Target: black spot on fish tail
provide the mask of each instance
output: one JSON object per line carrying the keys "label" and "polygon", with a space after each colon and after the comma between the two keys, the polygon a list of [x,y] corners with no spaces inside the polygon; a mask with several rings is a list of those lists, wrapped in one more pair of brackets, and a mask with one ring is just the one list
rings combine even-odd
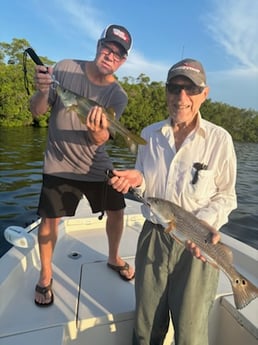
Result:
{"label": "black spot on fish tail", "polygon": [[241,275],[239,273],[238,277],[236,277],[232,283],[232,288],[234,296],[234,301],[237,309],[241,309],[248,305],[251,301],[258,297],[258,288],[247,279]]}

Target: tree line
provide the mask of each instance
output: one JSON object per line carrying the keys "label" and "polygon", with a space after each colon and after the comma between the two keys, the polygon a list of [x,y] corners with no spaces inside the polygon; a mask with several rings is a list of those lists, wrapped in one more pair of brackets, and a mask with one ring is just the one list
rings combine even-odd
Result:
{"label": "tree line", "polygon": [[[35,65],[29,57],[27,61],[23,51],[30,46],[28,40],[14,38],[11,43],[0,42],[0,127],[34,126],[47,127],[48,123],[49,113],[40,117],[37,121],[33,120],[29,108],[29,96],[26,91],[25,84],[32,94],[34,91],[34,73]],[[124,77],[119,81],[127,93],[129,101],[124,113],[120,121],[130,130],[139,134],[142,128],[154,122],[162,120],[168,116],[165,95],[165,86],[164,82],[150,81],[150,78],[144,74],[140,74],[138,78],[128,77]],[[250,142],[258,142],[258,112],[251,109],[245,109],[234,107],[224,103],[218,102],[212,102],[209,98],[202,104],[201,111],[203,117],[224,128],[229,131],[235,141]],[[55,63],[46,57],[40,57],[43,62],[49,65]],[[26,65],[27,79],[24,79],[24,60],[26,60]]]}

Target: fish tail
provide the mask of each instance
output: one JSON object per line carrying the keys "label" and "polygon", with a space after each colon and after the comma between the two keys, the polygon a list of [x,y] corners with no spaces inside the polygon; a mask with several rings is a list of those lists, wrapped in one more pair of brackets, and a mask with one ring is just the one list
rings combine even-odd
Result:
{"label": "fish tail", "polygon": [[117,130],[124,138],[128,144],[132,142],[137,143],[135,144],[145,145],[147,144],[146,140],[140,136],[131,132],[126,128],[122,126],[119,122],[116,122],[115,125],[115,127]]}
{"label": "fish tail", "polygon": [[127,140],[132,141],[138,144],[142,145],[146,145],[147,143],[145,139],[138,135],[133,133],[128,130],[126,130],[125,133],[127,133]]}
{"label": "fish tail", "polygon": [[106,110],[106,114],[108,115],[108,119],[109,121],[112,125],[115,131],[119,132],[124,138],[129,147],[132,147],[132,150],[134,150],[134,147],[137,147],[136,144],[146,145],[147,143],[145,139],[138,135],[131,132],[118,121],[115,117],[115,113],[113,109],[112,108],[108,108],[104,110]]}
{"label": "fish tail", "polygon": [[232,287],[234,298],[235,304],[237,309],[241,309],[248,305],[251,301],[258,297],[258,288],[248,280],[244,277],[242,275],[238,275],[238,276],[232,283]]}
{"label": "fish tail", "polygon": [[129,137],[124,137],[124,139],[127,145],[132,153],[135,154],[137,153],[137,145],[134,140],[133,140]]}

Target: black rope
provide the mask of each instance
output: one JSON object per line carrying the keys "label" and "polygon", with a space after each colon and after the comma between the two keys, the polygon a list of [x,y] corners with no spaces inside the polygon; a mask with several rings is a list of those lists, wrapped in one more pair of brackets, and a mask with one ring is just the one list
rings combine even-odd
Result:
{"label": "black rope", "polygon": [[[27,55],[31,56],[30,57],[36,65],[40,65],[44,66],[44,64],[34,50],[30,47],[26,49],[25,50],[23,54],[23,63],[24,81],[24,85],[28,95],[30,95],[29,87],[29,83],[27,73]],[[41,73],[48,73],[46,70],[46,72],[42,71]]]}
{"label": "black rope", "polygon": [[102,220],[104,216],[105,212],[105,207],[107,195],[107,190],[108,186],[107,181],[108,183],[108,178],[107,176],[104,180],[103,191],[101,201],[101,213],[98,218],[100,220]]}
{"label": "black rope", "polygon": [[29,87],[29,83],[27,73],[27,54],[26,49],[23,54],[23,64],[24,80],[24,85],[28,95],[30,95]]}
{"label": "black rope", "polygon": [[106,173],[104,181],[103,191],[101,201],[101,213],[99,217],[97,218],[100,220],[102,220],[104,216],[106,203],[107,195],[108,183],[109,175],[108,175],[110,171],[111,170],[106,170],[106,172],[104,173]]}

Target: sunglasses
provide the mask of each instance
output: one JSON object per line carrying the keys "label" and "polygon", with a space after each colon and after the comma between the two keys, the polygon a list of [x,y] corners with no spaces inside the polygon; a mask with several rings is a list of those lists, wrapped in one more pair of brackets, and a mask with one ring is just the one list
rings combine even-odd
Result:
{"label": "sunglasses", "polygon": [[173,83],[166,83],[166,87],[168,92],[175,95],[179,95],[180,94],[182,90],[184,90],[188,96],[197,95],[201,93],[204,89],[204,87],[201,87],[193,84],[189,85],[181,85]]}
{"label": "sunglasses", "polygon": [[112,52],[114,61],[119,62],[124,59],[126,55],[121,53],[120,51],[114,51],[110,46],[103,42],[102,41],[100,45],[101,49],[101,53],[103,53],[105,55],[110,55]]}

